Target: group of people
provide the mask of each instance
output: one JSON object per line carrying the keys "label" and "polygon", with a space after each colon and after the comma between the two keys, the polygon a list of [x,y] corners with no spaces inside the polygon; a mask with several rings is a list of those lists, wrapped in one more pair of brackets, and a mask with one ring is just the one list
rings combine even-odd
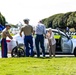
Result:
{"label": "group of people", "polygon": [[[33,57],[34,56],[33,45],[33,39],[32,35],[35,34],[36,34],[35,40],[35,44],[37,52],[37,57],[40,57],[40,48],[38,47],[41,47],[42,51],[43,57],[45,57],[45,51],[44,40],[45,36],[48,40],[49,46],[49,55],[51,58],[52,53],[55,58],[55,54],[56,42],[54,38],[54,35],[50,27],[50,29],[49,29],[47,33],[46,32],[46,28],[44,24],[43,25],[42,21],[39,21],[37,26],[36,27],[35,31],[34,33],[33,28],[30,24],[29,26],[29,19],[25,19],[23,20],[26,25],[23,26],[20,31],[20,35],[22,38],[22,31],[24,34],[24,45],[26,48],[25,49],[25,53],[26,57],[30,57],[29,56]],[[10,39],[14,39],[13,38],[9,33],[8,30],[9,30],[11,26],[8,24],[7,26],[6,24],[6,28],[2,31],[2,38],[1,45],[2,53],[2,57],[7,57],[7,46],[6,39],[7,35]],[[29,50],[31,50],[30,54],[29,51]],[[29,47],[30,45],[30,49]]]}

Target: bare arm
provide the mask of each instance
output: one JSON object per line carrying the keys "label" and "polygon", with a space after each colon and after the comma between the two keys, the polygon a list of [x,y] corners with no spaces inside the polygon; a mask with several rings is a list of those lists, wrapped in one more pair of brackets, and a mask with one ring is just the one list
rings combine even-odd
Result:
{"label": "bare arm", "polygon": [[22,31],[20,31],[20,35],[22,38]]}
{"label": "bare arm", "polygon": [[2,33],[7,37],[7,36],[11,39],[13,39],[13,37],[9,34],[8,30],[7,32]]}
{"label": "bare arm", "polygon": [[20,34],[21,38],[22,37],[22,33],[23,29],[21,29]]}
{"label": "bare arm", "polygon": [[13,38],[9,33],[8,36],[10,39],[14,39]]}

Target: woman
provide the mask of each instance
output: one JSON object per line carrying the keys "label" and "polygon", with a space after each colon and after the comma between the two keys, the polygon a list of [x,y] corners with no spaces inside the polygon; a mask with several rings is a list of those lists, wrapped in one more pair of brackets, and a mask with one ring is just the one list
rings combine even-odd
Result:
{"label": "woman", "polygon": [[48,37],[49,47],[49,54],[51,58],[51,55],[52,53],[55,58],[55,53],[56,45],[56,41],[54,37],[54,33],[52,31],[50,27],[46,35],[47,39]]}

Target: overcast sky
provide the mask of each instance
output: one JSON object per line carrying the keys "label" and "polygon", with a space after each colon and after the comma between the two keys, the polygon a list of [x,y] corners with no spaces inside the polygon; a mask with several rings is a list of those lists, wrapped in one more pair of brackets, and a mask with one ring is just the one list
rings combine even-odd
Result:
{"label": "overcast sky", "polygon": [[0,0],[0,11],[5,17],[7,21],[8,22],[14,24],[16,24],[20,22],[18,21],[23,22],[24,17],[25,18],[29,18],[30,20],[30,24],[31,24],[35,25],[38,21],[44,18],[46,18],[55,14],[60,13],[64,13],[72,11],[76,11],[76,0]]}

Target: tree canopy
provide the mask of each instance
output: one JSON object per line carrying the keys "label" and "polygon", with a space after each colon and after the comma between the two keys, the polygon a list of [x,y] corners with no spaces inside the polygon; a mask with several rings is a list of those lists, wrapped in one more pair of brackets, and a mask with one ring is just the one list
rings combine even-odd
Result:
{"label": "tree canopy", "polygon": [[47,26],[46,27],[58,28],[56,27],[64,28],[68,26],[69,27],[76,27],[76,11],[74,12],[70,12],[64,13],[56,14],[47,18],[42,19],[43,23]]}
{"label": "tree canopy", "polygon": [[0,13],[0,24],[4,26],[5,26],[6,21],[5,17],[1,14],[1,11]]}

